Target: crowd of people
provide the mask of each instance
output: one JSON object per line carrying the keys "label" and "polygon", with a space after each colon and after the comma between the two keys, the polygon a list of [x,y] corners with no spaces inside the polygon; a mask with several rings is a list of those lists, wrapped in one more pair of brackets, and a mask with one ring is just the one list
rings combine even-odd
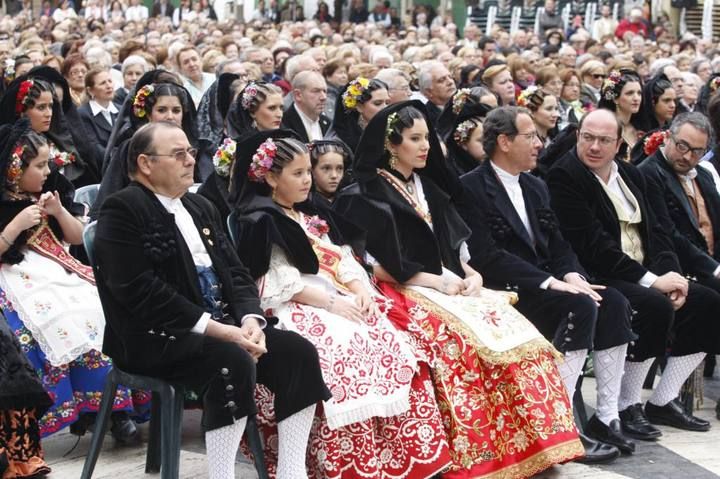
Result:
{"label": "crowd of people", "polygon": [[[269,473],[278,479],[397,477],[419,478],[528,477],[565,461],[608,462],[636,451],[636,441],[662,441],[662,425],[701,433],[712,427],[679,399],[683,386],[701,365],[711,375],[720,347],[720,199],[720,45],[687,33],[678,38],[667,15],[650,23],[648,6],[630,1],[620,22],[604,4],[587,31],[580,14],[564,21],[553,0],[544,1],[535,30],[493,28],[485,35],[471,22],[460,31],[451,17],[419,4],[403,18],[387,3],[320,6],[312,19],[302,19],[302,7],[260,1],[250,20],[220,19],[208,2],[158,0],[150,9],[136,0],[62,2],[33,11],[29,4],[0,19],[0,311],[0,478],[11,479],[47,475],[41,440],[65,428],[78,437],[93,430],[107,374],[112,367],[185,386],[191,403],[202,406],[209,478],[231,479],[248,416],[257,417]],[[138,424],[149,418],[150,393],[121,387],[113,400],[111,434],[120,445],[138,443]],[[572,402],[578,380],[590,363],[596,380],[597,408],[586,424],[575,424]],[[655,359],[665,364],[646,404],[640,394]],[[90,221],[98,222],[93,251],[85,251],[82,234]]]}

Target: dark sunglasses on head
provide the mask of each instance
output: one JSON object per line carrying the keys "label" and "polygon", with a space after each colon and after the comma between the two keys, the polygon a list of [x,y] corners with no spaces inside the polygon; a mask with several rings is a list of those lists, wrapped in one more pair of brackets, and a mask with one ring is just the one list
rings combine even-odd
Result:
{"label": "dark sunglasses on head", "polygon": [[595,79],[605,79],[606,77],[606,75],[604,74],[592,74],[591,76]]}

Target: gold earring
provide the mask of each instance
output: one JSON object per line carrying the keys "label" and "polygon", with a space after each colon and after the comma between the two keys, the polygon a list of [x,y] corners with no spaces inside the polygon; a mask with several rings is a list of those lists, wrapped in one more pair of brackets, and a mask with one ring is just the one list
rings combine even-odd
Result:
{"label": "gold earring", "polygon": [[271,199],[274,201],[276,201],[276,189],[271,187],[272,194],[271,195]]}
{"label": "gold earring", "polygon": [[391,169],[396,169],[397,159],[397,157],[395,153],[394,152],[390,152],[390,158],[388,162]]}

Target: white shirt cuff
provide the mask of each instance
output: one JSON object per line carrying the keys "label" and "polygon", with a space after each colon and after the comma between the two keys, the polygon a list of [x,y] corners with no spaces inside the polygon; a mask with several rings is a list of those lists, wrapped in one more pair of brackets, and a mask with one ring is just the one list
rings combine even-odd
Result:
{"label": "white shirt cuff", "polygon": [[210,313],[203,313],[198,321],[191,330],[192,333],[205,334],[208,324],[211,318]]}
{"label": "white shirt cuff", "polygon": [[548,289],[550,284],[554,278],[555,277],[551,276],[546,279],[546,280],[542,282],[539,286],[541,289],[546,290]]}
{"label": "white shirt cuff", "polygon": [[241,325],[243,325],[246,319],[251,318],[253,318],[257,320],[259,325],[261,329],[263,329],[267,326],[267,322],[265,318],[262,316],[255,314],[248,314],[244,316],[243,316],[241,320]]}
{"label": "white shirt cuff", "polygon": [[648,288],[650,288],[654,283],[657,279],[659,277],[651,272],[647,272],[638,282],[641,286]]}
{"label": "white shirt cuff", "polygon": [[720,265],[714,270],[713,275],[713,276],[717,278],[720,277]]}

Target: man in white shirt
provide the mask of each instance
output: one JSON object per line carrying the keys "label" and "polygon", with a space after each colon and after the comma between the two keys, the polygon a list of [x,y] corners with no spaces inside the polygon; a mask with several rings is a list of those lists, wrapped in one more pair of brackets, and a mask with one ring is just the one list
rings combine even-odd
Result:
{"label": "man in white shirt", "polygon": [[293,104],[288,108],[283,117],[283,126],[296,132],[305,143],[322,139],[329,128],[331,122],[323,113],[327,96],[327,85],[323,76],[317,72],[309,71],[302,71],[295,76],[292,83]]}
{"label": "man in white shirt", "polygon": [[[489,160],[461,178],[470,203],[477,205],[487,219],[487,225],[498,247],[523,259],[536,268],[546,271],[547,279],[535,288],[524,288],[519,291],[519,302],[515,305],[564,356],[558,367],[571,400],[589,350],[594,350],[593,358],[597,383],[597,409],[584,430],[586,435],[615,449],[627,453],[635,452],[635,444],[622,434],[618,411],[618,398],[628,342],[637,339],[630,326],[630,307],[623,295],[614,289],[590,283],[588,274],[580,264],[577,257],[561,234],[550,205],[550,198],[545,183],[528,172],[535,168],[541,143],[529,111],[515,107],[501,107],[490,112],[484,121],[483,144]],[[587,449],[594,445],[583,437]]]}
{"label": "man in white shirt", "polygon": [[147,20],[149,16],[149,12],[147,7],[143,5],[140,5],[139,0],[130,0],[130,6],[126,9],[125,14],[125,18],[127,22],[134,21],[134,22]]}
{"label": "man in white shirt", "polygon": [[[675,242],[656,215],[642,175],[633,165],[617,161],[615,156],[622,142],[622,126],[614,113],[607,110],[595,110],[584,117],[579,124],[577,148],[555,163],[547,178],[553,206],[566,239],[570,242],[586,270],[604,284],[617,289],[625,295],[633,308],[632,325],[639,338],[628,349],[619,402],[621,424],[625,434],[642,440],[653,440],[663,434],[651,424],[660,424],[693,431],[706,431],[711,428],[709,422],[691,415],[683,407],[678,398],[682,385],[702,361],[706,353],[716,354],[720,349],[720,324],[716,318],[720,305],[720,293],[682,277]],[[641,389],[655,357],[665,356],[670,341],[670,355],[660,380],[644,408],[641,402]]]}
{"label": "man in white shirt", "polygon": [[227,238],[217,211],[208,200],[186,191],[192,185],[196,152],[179,126],[165,122],[146,124],[133,135],[128,150],[128,171],[133,181],[129,186],[109,197],[104,203],[99,216],[94,249],[95,277],[107,321],[103,349],[116,366],[128,372],[156,377],[184,386],[201,394],[204,406],[202,424],[205,431],[210,478],[233,479],[235,458],[248,416],[257,412],[253,397],[256,382],[266,385],[275,395],[275,406],[279,435],[278,477],[307,478],[305,467],[306,448],[317,402],[329,399],[330,395],[322,379],[317,353],[311,343],[296,334],[274,328],[275,318],[266,317],[261,309],[255,284]]}
{"label": "man in white shirt", "polygon": [[180,49],[175,56],[176,62],[183,81],[183,86],[187,89],[191,96],[196,107],[198,106],[204,94],[215,80],[215,75],[208,73],[202,71],[202,62],[198,51],[193,46],[187,46]]}
{"label": "man in white shirt", "polygon": [[602,41],[605,37],[613,37],[618,25],[618,21],[611,17],[611,7],[607,4],[603,4],[601,8],[601,17],[593,22],[592,29],[592,38],[598,41]]}

